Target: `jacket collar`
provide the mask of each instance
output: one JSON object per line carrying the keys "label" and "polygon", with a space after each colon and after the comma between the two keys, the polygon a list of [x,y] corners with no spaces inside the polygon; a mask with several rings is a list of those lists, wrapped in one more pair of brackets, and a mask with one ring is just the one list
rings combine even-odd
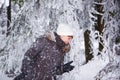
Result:
{"label": "jacket collar", "polygon": [[56,43],[61,49],[65,47],[66,45],[61,39],[59,35],[55,32],[54,32]]}
{"label": "jacket collar", "polygon": [[48,32],[47,34],[46,32],[46,37],[50,40],[55,42],[58,47],[64,52],[62,53],[66,53],[70,51],[70,45],[69,44],[67,45],[62,41],[59,35],[55,32]]}

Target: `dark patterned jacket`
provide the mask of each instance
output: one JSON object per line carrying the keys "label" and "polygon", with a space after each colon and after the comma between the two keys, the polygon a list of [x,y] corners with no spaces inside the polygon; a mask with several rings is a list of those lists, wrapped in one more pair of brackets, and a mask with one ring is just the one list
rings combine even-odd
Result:
{"label": "dark patterned jacket", "polygon": [[56,73],[57,74],[61,74],[63,73],[62,68],[63,62],[65,50],[66,45],[65,44],[55,32],[54,34],[54,38],[52,37],[51,39],[51,36],[43,37],[37,39],[36,42],[34,42],[32,46],[25,54],[22,64],[22,68],[21,69],[23,75],[24,73],[24,75],[23,79],[19,79],[22,80],[55,80]]}

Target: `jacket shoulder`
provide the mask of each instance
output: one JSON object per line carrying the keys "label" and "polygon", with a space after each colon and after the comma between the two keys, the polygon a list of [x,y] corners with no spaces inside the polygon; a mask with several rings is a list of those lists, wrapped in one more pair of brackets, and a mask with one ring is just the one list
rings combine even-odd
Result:
{"label": "jacket shoulder", "polygon": [[37,38],[35,42],[43,42],[43,43],[47,41],[48,38],[46,36],[42,36],[38,38]]}

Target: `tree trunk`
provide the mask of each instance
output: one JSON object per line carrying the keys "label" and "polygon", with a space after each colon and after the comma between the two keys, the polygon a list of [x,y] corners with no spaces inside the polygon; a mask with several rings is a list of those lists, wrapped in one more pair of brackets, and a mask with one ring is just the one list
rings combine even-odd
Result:
{"label": "tree trunk", "polygon": [[11,19],[11,0],[9,0],[9,6],[7,8],[7,31],[6,35],[7,37],[10,33],[10,29],[11,29],[10,25]]}
{"label": "tree trunk", "polygon": [[[102,37],[103,33],[104,32],[102,32],[104,28],[104,21],[102,19],[102,15],[98,14],[97,15],[97,22],[95,26],[95,28],[98,32],[99,30],[99,32]],[[96,4],[96,8],[97,12],[102,13],[103,13],[103,5]],[[104,46],[102,45],[103,43],[103,41],[100,37],[99,47],[99,51],[103,51],[102,50]],[[97,0],[98,3],[102,3],[102,0]],[[98,55],[100,54],[99,52]]]}
{"label": "tree trunk", "polygon": [[84,34],[85,47],[85,53],[86,59],[86,63],[93,58],[92,51],[91,51],[90,38],[90,34],[89,36],[90,32],[89,30],[86,30]]}

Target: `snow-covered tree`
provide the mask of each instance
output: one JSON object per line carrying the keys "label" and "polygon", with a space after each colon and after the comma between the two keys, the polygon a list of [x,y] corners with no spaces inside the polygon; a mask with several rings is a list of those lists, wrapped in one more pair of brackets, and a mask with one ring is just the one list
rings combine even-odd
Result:
{"label": "snow-covered tree", "polygon": [[[20,73],[20,70],[22,61],[24,54],[37,37],[39,37],[48,31],[55,31],[58,24],[58,23],[62,22],[70,24],[73,28],[74,32],[74,36],[75,35],[71,44],[72,45],[71,50],[65,57],[65,62],[70,61],[68,60],[73,60],[75,68],[72,72],[64,74],[63,75],[63,76],[58,79],[62,80],[84,80],[84,78],[82,79],[81,77],[82,69],[87,70],[85,66],[88,65],[88,70],[89,68],[89,63],[96,59],[96,58],[104,60],[102,61],[106,61],[106,59],[109,59],[110,63],[104,68],[106,69],[101,70],[96,79],[100,79],[104,80],[106,78],[103,76],[109,75],[109,71],[111,67],[111,64],[114,64],[111,70],[112,73],[114,73],[114,68],[117,72],[118,69],[120,69],[115,67],[119,67],[118,64],[120,60],[119,59],[120,37],[120,19],[119,21],[120,16],[119,12],[120,2],[119,0],[62,0],[64,1],[58,0],[11,0],[11,22],[9,26],[10,32],[8,36],[6,38],[7,28],[7,8],[9,5],[9,3],[6,7],[6,2],[4,2],[8,0],[0,0],[0,53],[0,70],[2,73],[15,74]],[[87,64],[83,65],[83,64],[87,62]],[[104,73],[103,75],[101,74]]]}
{"label": "snow-covered tree", "polygon": [[110,1],[108,0],[103,1],[105,2],[104,7],[104,12],[103,19],[105,23],[105,27],[103,33],[104,46],[103,50],[103,54],[108,54],[110,63],[107,64],[105,68],[101,70],[97,76],[96,75],[97,80],[119,80],[120,78],[120,72],[119,74],[120,70],[119,72],[120,68],[120,55],[119,57],[120,49],[120,19],[119,21],[120,15],[119,16],[120,10],[119,5],[120,1],[118,0],[114,0]]}

